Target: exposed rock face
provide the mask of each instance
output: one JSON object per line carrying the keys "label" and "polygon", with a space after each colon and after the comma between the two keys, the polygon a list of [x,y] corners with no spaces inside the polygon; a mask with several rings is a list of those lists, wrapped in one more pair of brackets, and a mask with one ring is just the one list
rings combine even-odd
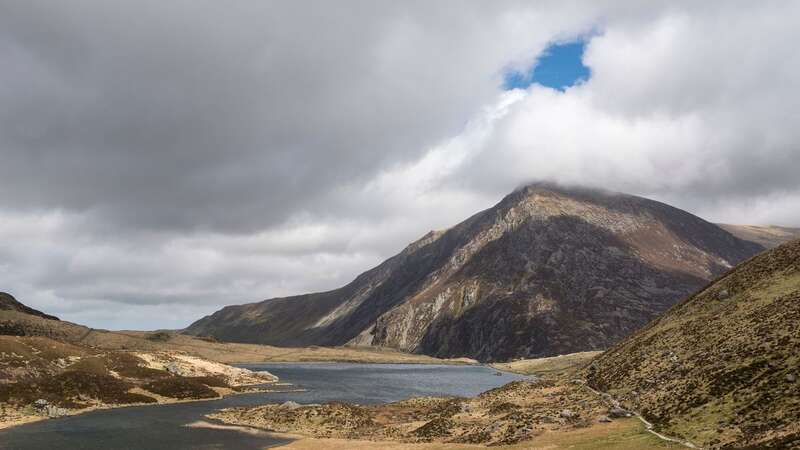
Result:
{"label": "exposed rock face", "polygon": [[445,231],[431,233],[339,290],[227,307],[192,324],[185,332],[196,335],[210,335],[222,340],[293,346],[355,344],[391,347],[443,357],[467,356],[482,360],[500,360],[516,357],[535,357],[605,348],[640,327],[678,301],[730,267],[764,249],[759,245],[738,239],[717,226],[662,203],[623,194],[538,184],[516,190],[496,205]]}
{"label": "exposed rock face", "polygon": [[674,307],[661,317],[597,358],[585,371],[590,385],[623,400],[667,433],[688,439],[704,448],[788,449],[800,448],[800,391],[794,382],[800,363],[800,239],[756,256],[688,299]]}
{"label": "exposed rock face", "polygon": [[19,302],[11,295],[4,292],[0,292],[0,310],[6,310],[22,312],[23,313],[37,316],[42,318],[54,320],[59,320],[57,317],[46,314],[25,305]]}

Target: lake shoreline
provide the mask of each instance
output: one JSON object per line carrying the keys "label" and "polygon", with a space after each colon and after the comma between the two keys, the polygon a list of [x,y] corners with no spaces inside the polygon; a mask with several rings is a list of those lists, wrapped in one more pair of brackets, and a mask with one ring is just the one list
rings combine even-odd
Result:
{"label": "lake shoreline", "polygon": [[307,405],[338,404],[345,402],[366,405],[379,405],[422,396],[473,396],[514,380],[528,378],[508,373],[496,377],[497,371],[486,366],[431,364],[352,364],[348,363],[332,364],[324,362],[285,364],[281,363],[249,364],[247,369],[269,371],[282,381],[268,386],[267,393],[252,393],[248,395],[227,395],[212,402],[188,401],[178,405],[164,403],[145,405],[116,405],[108,410],[90,414],[88,410],[53,421],[44,420],[0,431],[0,449],[33,450],[58,444],[59,448],[82,448],[96,450],[118,447],[175,450],[194,449],[200,444],[214,443],[221,448],[260,449],[267,445],[286,444],[286,439],[271,429],[266,430],[270,434],[241,432],[226,424],[209,420],[207,416],[227,408],[256,407],[264,405],[302,404]]}
{"label": "lake shoreline", "polygon": [[[157,403],[143,403],[100,405],[79,409],[71,409],[64,415],[53,417],[42,415],[26,414],[21,411],[26,408],[12,409],[21,412],[9,420],[0,419],[0,430],[3,430],[40,421],[75,416],[95,411],[146,406],[154,406],[218,400],[231,395],[239,395],[257,392],[299,392],[297,391],[274,391],[270,390],[238,392],[227,388],[225,393],[213,398],[189,399],[172,399],[152,394],[148,394],[156,399]],[[346,364],[389,365],[401,366],[406,365],[445,366],[479,366],[493,368],[489,365],[483,364],[473,360],[469,361],[462,358],[439,360],[434,361],[410,362],[402,360],[386,361],[366,361],[355,359],[307,361],[273,361],[251,362],[230,362],[225,364],[235,367],[243,367],[264,364],[287,365],[306,364],[323,365]],[[293,384],[276,381],[272,386],[290,386]],[[12,405],[3,405],[8,408]],[[218,390],[222,388],[214,388]]]}
{"label": "lake shoreline", "polygon": [[[66,413],[62,415],[52,417],[43,415],[27,414],[19,414],[16,419],[8,420],[4,420],[0,419],[0,430],[5,430],[19,426],[42,421],[76,416],[96,411],[107,410],[142,407],[147,406],[159,406],[179,404],[204,402],[220,400],[230,396],[243,395],[257,393],[273,393],[301,392],[304,390],[257,390],[237,391],[232,389],[220,388],[211,388],[220,393],[220,396],[211,398],[181,399],[176,399],[165,397],[155,394],[149,393],[149,395],[158,400],[154,403],[107,404],[92,406],[86,408],[76,409],[67,409]],[[293,386],[288,383],[282,383],[276,382],[274,386]],[[28,407],[24,407],[14,410],[20,411]],[[11,405],[3,405],[7,407]]]}

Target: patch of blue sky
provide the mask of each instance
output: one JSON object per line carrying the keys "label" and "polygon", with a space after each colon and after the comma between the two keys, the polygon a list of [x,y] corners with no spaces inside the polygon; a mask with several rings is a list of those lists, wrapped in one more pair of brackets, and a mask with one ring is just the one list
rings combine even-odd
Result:
{"label": "patch of blue sky", "polygon": [[520,88],[524,89],[535,83],[544,86],[562,91],[578,83],[588,80],[590,76],[590,69],[582,64],[582,57],[587,43],[584,39],[570,42],[550,44],[527,72],[511,71],[504,74],[504,89],[508,90]]}

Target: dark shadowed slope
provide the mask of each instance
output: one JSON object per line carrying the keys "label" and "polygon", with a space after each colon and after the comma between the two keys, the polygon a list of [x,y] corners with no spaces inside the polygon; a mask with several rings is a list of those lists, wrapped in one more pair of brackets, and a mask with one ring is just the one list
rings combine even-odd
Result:
{"label": "dark shadowed slope", "polygon": [[485,360],[531,357],[606,348],[737,263],[763,249],[760,245],[740,240],[715,225],[671,206],[638,197],[595,190],[536,184],[514,191],[498,204],[443,232],[431,232],[376,268],[364,273],[345,287],[332,291],[227,307],[192,324],[185,332],[225,340],[283,345],[336,345],[349,344],[385,346],[443,357],[467,356]]}
{"label": "dark shadowed slope", "polygon": [[41,312],[25,305],[19,302],[11,295],[4,292],[0,292],[0,310],[7,311],[15,311],[40,317],[53,320],[58,320],[58,318]]}
{"label": "dark shadowed slope", "polygon": [[590,385],[621,398],[669,433],[684,437],[702,445],[727,448],[774,449],[800,448],[800,305],[800,241],[794,241],[754,257],[668,312],[648,326],[597,358],[586,371]]}

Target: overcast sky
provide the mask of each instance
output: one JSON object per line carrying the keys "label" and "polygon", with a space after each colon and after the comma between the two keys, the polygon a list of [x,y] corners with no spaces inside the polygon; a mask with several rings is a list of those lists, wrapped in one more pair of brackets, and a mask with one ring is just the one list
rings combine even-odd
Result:
{"label": "overcast sky", "polygon": [[[367,1],[71,1],[0,0],[0,287],[27,304],[72,321],[105,328],[180,328],[224,305],[338,287],[432,229],[445,228],[494,203],[521,183],[545,178],[598,186],[663,200],[713,221],[800,226],[800,1],[641,2]],[[508,75],[529,72],[553,44],[584,41],[583,63],[590,77],[561,91],[535,83],[508,91]]]}

